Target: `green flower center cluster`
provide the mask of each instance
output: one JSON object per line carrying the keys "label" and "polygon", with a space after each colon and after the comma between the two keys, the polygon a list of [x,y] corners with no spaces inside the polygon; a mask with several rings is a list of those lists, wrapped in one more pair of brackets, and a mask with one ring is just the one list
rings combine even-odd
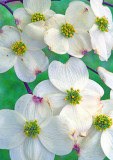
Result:
{"label": "green flower center cluster", "polygon": [[94,127],[99,131],[106,130],[106,129],[111,127],[112,125],[112,119],[108,116],[104,115],[100,114],[102,115],[98,115],[95,119],[94,123]]}
{"label": "green flower center cluster", "polygon": [[65,24],[61,26],[61,30],[62,34],[68,38],[72,37],[71,38],[73,37],[75,32],[75,28],[73,27],[74,26],[68,23]]}
{"label": "green flower center cluster", "polygon": [[38,133],[39,134],[40,134],[40,130],[41,130],[39,126],[38,125],[37,120],[33,121],[29,121],[31,122],[26,121],[26,125],[24,125],[24,132],[26,136],[26,137],[30,138],[28,137],[35,138],[36,138]]}
{"label": "green flower center cluster", "polygon": [[109,23],[107,19],[105,18],[107,17],[103,17],[101,18],[97,17],[97,19],[95,21],[99,27],[100,30],[104,32],[108,32],[108,25]]}
{"label": "green flower center cluster", "polygon": [[44,14],[38,13],[39,12],[35,13],[36,14],[32,15],[31,22],[42,21],[40,20],[45,21],[45,17]]}
{"label": "green flower center cluster", "polygon": [[64,100],[67,101],[69,101],[69,104],[76,105],[74,104],[79,104],[79,103],[82,99],[82,97],[80,95],[80,91],[78,90],[73,90],[73,88],[71,88],[70,92],[68,89],[67,91],[67,95]]}
{"label": "green flower center cluster", "polygon": [[27,46],[21,41],[16,41],[16,43],[13,43],[11,49],[12,47],[13,52],[18,55],[24,55],[27,50]]}

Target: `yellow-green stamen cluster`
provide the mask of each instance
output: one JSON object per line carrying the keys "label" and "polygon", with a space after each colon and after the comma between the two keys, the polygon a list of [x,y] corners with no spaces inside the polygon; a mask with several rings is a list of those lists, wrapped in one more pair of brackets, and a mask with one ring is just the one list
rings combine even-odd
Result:
{"label": "yellow-green stamen cluster", "polygon": [[106,129],[111,127],[112,125],[112,119],[108,116],[104,115],[100,114],[102,115],[98,115],[95,119],[94,123],[94,127],[99,131],[101,131],[106,130]]}
{"label": "yellow-green stamen cluster", "polygon": [[67,91],[67,95],[64,100],[67,101],[69,101],[69,104],[76,105],[74,104],[79,104],[82,99],[82,97],[80,95],[80,91],[78,90],[73,90],[73,88],[71,88],[70,92],[68,89]]}
{"label": "yellow-green stamen cluster", "polygon": [[41,130],[39,126],[38,125],[37,120],[33,121],[29,121],[31,122],[26,121],[26,125],[24,125],[24,132],[26,136],[26,137],[30,138],[28,137],[35,138],[36,138],[38,133],[39,134],[40,134],[40,130]]}
{"label": "yellow-green stamen cluster", "polygon": [[108,25],[109,23],[107,19],[105,18],[107,17],[103,17],[101,18],[97,17],[97,19],[95,21],[97,24],[100,30],[104,32],[108,32]]}
{"label": "yellow-green stamen cluster", "polygon": [[34,13],[36,14],[32,15],[31,22],[42,21],[40,20],[45,21],[45,17],[44,14],[38,13]]}
{"label": "yellow-green stamen cluster", "polygon": [[21,41],[17,41],[11,45],[13,46],[11,47],[14,53],[18,55],[24,55],[27,50],[27,46]]}
{"label": "yellow-green stamen cluster", "polygon": [[68,38],[72,37],[71,38],[73,37],[75,32],[75,28],[73,27],[74,26],[68,23],[65,24],[61,26],[61,30],[62,34]]}

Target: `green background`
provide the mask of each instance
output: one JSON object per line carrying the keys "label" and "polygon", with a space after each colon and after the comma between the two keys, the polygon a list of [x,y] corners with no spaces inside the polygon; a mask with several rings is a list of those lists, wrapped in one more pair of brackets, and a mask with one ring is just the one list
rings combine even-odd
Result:
{"label": "green background", "polygon": [[[13,68],[8,71],[8,72],[1,74],[0,75],[0,109],[14,109],[15,104],[16,102],[20,97],[21,96],[27,93],[27,92],[24,86],[23,82],[22,82],[17,78]],[[85,63],[87,65],[96,70],[96,69],[98,66],[102,66],[108,70],[112,72],[113,72],[113,51],[110,58],[107,62],[101,62],[98,57],[99,56],[93,53],[94,52],[89,52],[89,53],[82,58],[82,59]],[[14,26],[15,24],[13,16],[9,13],[9,11],[2,6],[0,4],[0,28],[5,25],[10,25]],[[66,9],[72,0],[63,0],[59,1],[56,1],[52,2],[52,4],[51,9],[55,11],[56,13],[65,14]],[[110,90],[96,74],[89,70],[90,79],[94,80],[100,84],[104,89],[105,93],[102,99],[109,99],[109,94]],[[50,62],[54,60],[55,59],[65,63],[68,59],[69,58],[67,54],[65,55],[58,55],[50,51],[48,51],[48,47],[47,46],[44,50],[44,51],[49,58]],[[29,84],[30,88],[33,90],[36,85],[41,81],[48,79],[48,76],[47,71],[38,75],[36,80],[33,82]],[[69,155],[63,156],[56,156],[55,160],[77,160],[78,158],[75,150],[73,150]],[[10,160],[9,154],[7,150],[0,150],[0,160]],[[14,3],[9,3],[8,5],[13,11],[17,9],[16,8],[22,7],[22,4],[18,2],[12,2]],[[106,0],[106,2],[113,4],[113,0]],[[84,2],[89,3],[87,0],[81,0]],[[113,8],[110,7],[110,8],[113,14]],[[106,160],[108,160],[107,157]]]}

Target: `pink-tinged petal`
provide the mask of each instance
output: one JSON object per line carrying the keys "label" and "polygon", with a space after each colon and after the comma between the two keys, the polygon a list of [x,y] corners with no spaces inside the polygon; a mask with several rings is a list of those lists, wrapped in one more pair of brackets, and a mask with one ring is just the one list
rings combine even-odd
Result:
{"label": "pink-tinged petal", "polygon": [[23,143],[25,139],[24,130],[24,125],[26,120],[22,115],[15,111],[9,110],[3,109],[5,110],[0,110],[0,148],[3,149],[11,149],[17,147]]}
{"label": "pink-tinged petal", "polygon": [[97,131],[93,126],[92,127],[89,132],[87,137],[81,138],[78,139],[78,143],[80,147],[79,160],[103,160],[105,157],[105,155],[102,150],[100,142],[101,134],[102,132]]}
{"label": "pink-tinged petal", "polygon": [[20,41],[21,39],[20,33],[17,28],[16,28],[12,26],[3,26],[1,30],[0,37],[0,47],[2,47],[6,48],[11,49],[13,43],[17,42],[15,41]]}
{"label": "pink-tinged petal", "polygon": [[87,31],[91,28],[95,21],[95,17],[90,7],[90,6],[83,2],[79,1],[74,1],[70,3],[69,6],[66,11],[66,21],[74,26],[76,31]]}
{"label": "pink-tinged petal", "polygon": [[49,72],[49,76],[50,80],[54,86],[60,90],[61,91],[67,93],[66,91],[67,89],[70,90],[72,88],[77,90],[78,88],[80,91],[87,85],[88,79],[88,75],[89,77],[87,69],[85,65],[80,59],[75,58],[71,58],[66,62],[68,63],[62,64],[62,63],[58,61],[54,61],[50,64],[48,72]]}
{"label": "pink-tinged petal", "polygon": [[41,82],[40,82],[35,88],[33,92],[34,95],[41,97],[48,97],[50,95],[58,93],[63,93],[61,92],[56,88],[55,88],[49,80],[45,80]]}
{"label": "pink-tinged petal", "polygon": [[25,117],[26,117],[27,121],[34,120],[38,120],[36,121],[40,124],[47,119],[52,116],[52,112],[50,107],[48,103],[45,99],[41,97],[37,97],[34,95],[27,94],[23,96],[19,98],[20,99],[16,102],[15,109],[16,111],[20,113]]}
{"label": "pink-tinged petal", "polygon": [[15,69],[16,75],[17,73],[18,78],[25,82],[31,82],[35,80],[38,72],[39,73],[40,73],[46,70],[47,70],[49,63],[49,61],[47,57],[44,53],[44,52],[40,50],[35,51],[31,51],[29,50],[23,55],[18,57],[18,59],[14,67]]}
{"label": "pink-tinged petal", "polygon": [[113,90],[111,90],[110,93],[110,99],[112,99],[113,101]]}
{"label": "pink-tinged petal", "polygon": [[60,29],[52,28],[48,30],[47,31],[45,34],[44,39],[45,43],[49,46],[50,50],[58,54],[66,54],[68,52],[69,46],[67,38],[61,33]]}
{"label": "pink-tinged petal", "polygon": [[96,54],[97,54],[103,58],[105,60],[103,61],[107,61],[109,56],[109,55],[106,43],[105,37],[105,33],[99,30],[98,26],[95,24],[94,24],[92,28],[91,28],[89,32],[91,37],[92,48],[95,50]]}
{"label": "pink-tinged petal", "polygon": [[69,39],[68,41],[69,43],[69,48],[68,53],[73,56],[76,57],[81,58],[90,51],[92,50],[91,42],[89,33],[85,33],[79,34],[81,33],[75,33],[74,37]]}
{"label": "pink-tinged petal", "polygon": [[15,22],[18,28],[22,30],[23,30],[26,25],[30,23],[31,23],[31,15],[29,15],[27,11],[23,8],[19,8],[15,10],[13,14],[14,18],[15,18]]}
{"label": "pink-tinged petal", "polygon": [[7,71],[14,66],[17,60],[17,56],[14,52],[13,54],[13,51],[7,48],[0,47],[0,73],[3,73]]}
{"label": "pink-tinged petal", "polygon": [[74,144],[75,142],[75,138],[74,140],[73,134],[77,131],[75,131],[73,122],[66,118],[60,117],[61,116],[58,116],[51,118],[46,121],[40,126],[41,128],[40,136],[39,134],[38,136],[42,144],[50,151],[55,154],[59,155],[63,155],[67,154],[71,152]]}
{"label": "pink-tinged petal", "polygon": [[98,73],[100,77],[109,88],[113,89],[113,73],[108,71],[102,67],[99,66],[97,69]]}

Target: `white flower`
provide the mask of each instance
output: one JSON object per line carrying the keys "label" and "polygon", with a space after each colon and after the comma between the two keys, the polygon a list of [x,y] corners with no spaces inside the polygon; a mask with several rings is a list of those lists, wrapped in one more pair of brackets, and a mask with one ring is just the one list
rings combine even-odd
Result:
{"label": "white flower", "polygon": [[98,115],[94,118],[94,122],[91,128],[87,137],[81,138],[78,141],[79,146],[80,144],[79,160],[103,160],[106,156],[111,160],[113,159],[113,100],[105,100],[103,101],[102,102],[103,106],[102,113]]}
{"label": "white flower", "polygon": [[39,49],[39,46],[43,48],[39,41],[29,37],[30,36],[26,33],[31,31],[29,29],[28,27],[25,27],[25,29],[21,34],[15,27],[5,26],[0,30],[0,73],[6,72],[7,71],[14,66],[14,67],[16,74],[20,80],[27,82],[31,82],[35,80],[38,73],[40,73],[44,71],[48,68],[49,62],[47,56],[45,56],[44,52]]}
{"label": "white flower", "polygon": [[60,115],[67,117],[73,120],[76,124],[77,129],[83,134],[89,129],[92,124],[92,115],[96,114],[98,110],[102,107],[100,100],[101,96],[105,93],[104,92],[100,85],[95,82],[92,80],[88,79],[89,75],[87,69],[85,65],[80,59],[74,58],[70,58],[68,62],[65,64],[60,63],[62,62],[54,61],[50,64],[48,72],[49,72],[49,77],[50,81],[48,80],[41,82],[34,90],[34,94],[37,96],[43,96],[48,97],[51,106],[53,110],[54,114],[58,115],[60,112]]}
{"label": "white flower", "polygon": [[50,50],[55,52],[59,54],[63,54],[68,53],[73,56],[80,58],[82,57],[88,52],[92,50],[91,42],[90,37],[88,33],[88,31],[92,26],[94,23],[94,16],[92,11],[90,7],[86,4],[84,2],[74,1],[75,2],[71,2],[68,8],[67,8],[65,16],[60,14],[56,14],[51,18],[47,21],[48,30],[46,31],[44,39],[46,44],[49,46]]}
{"label": "white flower", "polygon": [[10,149],[10,154],[11,160],[46,160],[54,160],[54,158],[55,154],[59,155],[63,155],[67,154],[71,152],[74,144],[75,142],[73,135],[75,132],[74,128],[73,130],[73,125],[69,119],[63,118],[59,116],[53,117],[49,105],[45,99],[43,98],[37,97],[34,95],[27,94],[23,96],[17,101],[15,108],[16,111],[6,110],[0,110],[0,148],[3,149]]}
{"label": "white flower", "polygon": [[36,38],[40,43],[42,45],[45,47],[46,47],[46,45],[44,41],[44,36],[46,29],[46,22],[49,18],[55,14],[54,11],[50,10],[51,4],[51,0],[23,0],[23,2],[24,8],[19,8],[15,10],[13,14],[15,19],[15,23],[16,23],[18,28],[22,30],[23,30],[26,25],[27,25],[30,30],[29,35],[32,38]]}
{"label": "white flower", "polygon": [[99,66],[97,69],[98,73],[100,77],[109,88],[111,88],[110,95],[110,99],[113,99],[113,73],[108,71],[102,67]]}
{"label": "white flower", "polygon": [[113,26],[112,17],[112,16],[111,12],[109,8],[102,5],[103,0],[99,1],[100,0],[90,0],[91,7],[96,17],[95,19],[95,23],[92,28],[91,28],[89,32],[91,37],[92,46],[95,51],[95,53],[97,53],[100,57],[100,59],[105,61],[105,60],[107,61],[111,54],[111,52],[113,45],[113,36],[111,34]]}
{"label": "white flower", "polygon": [[[23,0],[23,4],[24,8],[19,8],[15,10],[17,11],[14,11],[13,16],[14,14],[15,21],[19,29],[23,30],[26,25],[32,23],[37,24],[37,25],[39,28],[39,30],[42,30],[41,27],[44,27],[46,20],[50,18],[51,16],[55,14],[54,11],[50,10],[51,4],[51,0]],[[42,24],[43,26],[40,25]]]}

